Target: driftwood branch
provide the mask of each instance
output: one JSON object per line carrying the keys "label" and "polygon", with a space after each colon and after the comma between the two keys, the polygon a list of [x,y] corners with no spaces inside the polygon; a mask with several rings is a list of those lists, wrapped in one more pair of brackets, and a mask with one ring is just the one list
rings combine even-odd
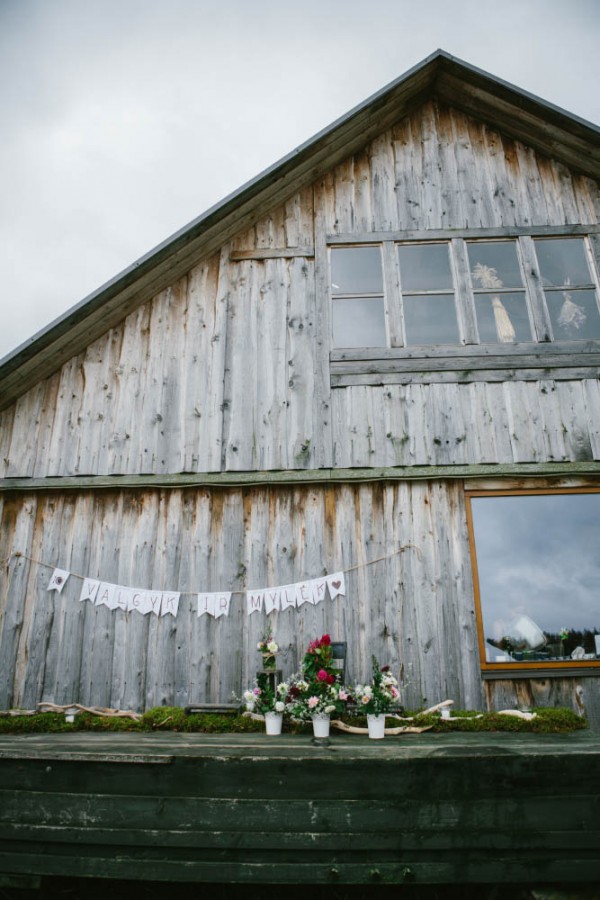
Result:
{"label": "driftwood branch", "polygon": [[[368,735],[368,728],[348,725],[340,720],[331,720],[330,726],[346,733]],[[415,727],[413,726],[403,726],[395,728],[385,728],[385,735],[396,735],[404,733],[421,733],[428,730],[434,726]]]}
{"label": "driftwood branch", "polygon": [[142,715],[133,711],[127,711],[109,708],[97,707],[87,707],[80,704],[74,703],[63,705],[59,705],[49,702],[43,702],[38,704],[38,712],[49,712],[69,714],[84,712],[97,716],[116,718],[130,718],[136,720],[142,719]]}
{"label": "driftwood branch", "polygon": [[536,713],[527,712],[523,712],[519,710],[508,709],[506,710],[501,710],[496,713],[499,715],[506,715],[516,717],[525,720],[529,721],[536,717]]}

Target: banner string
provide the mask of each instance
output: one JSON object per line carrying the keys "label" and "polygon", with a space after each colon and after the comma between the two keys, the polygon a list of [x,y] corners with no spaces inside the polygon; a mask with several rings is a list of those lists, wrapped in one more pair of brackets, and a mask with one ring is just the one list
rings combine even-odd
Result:
{"label": "banner string", "polygon": [[[410,549],[415,550],[419,559],[422,559],[422,553],[419,547],[411,543],[401,545],[401,546],[392,552],[362,563],[359,563],[342,570],[337,569],[333,572],[341,571],[347,573],[368,567],[375,564],[392,558]],[[8,556],[4,562],[8,567],[12,559],[16,559],[23,558],[34,564],[53,570],[60,567],[37,559],[21,551],[15,551]],[[65,569],[70,576],[82,580],[80,581],[92,580],[91,577],[84,575]],[[201,591],[185,591],[179,592],[180,596],[196,596]],[[244,595],[248,593],[248,589],[238,589],[230,591],[231,595],[238,594]],[[153,589],[145,588],[138,588],[141,590],[151,591]],[[331,576],[325,575],[318,577],[325,578]],[[98,577],[93,580],[103,580]],[[305,581],[315,579],[302,579]]]}

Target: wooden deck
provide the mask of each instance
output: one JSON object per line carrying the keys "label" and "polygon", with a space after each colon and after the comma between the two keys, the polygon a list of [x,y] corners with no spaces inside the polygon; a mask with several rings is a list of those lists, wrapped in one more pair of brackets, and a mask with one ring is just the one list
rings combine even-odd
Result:
{"label": "wooden deck", "polygon": [[556,736],[498,734],[472,735],[426,734],[386,738],[382,743],[355,736],[334,736],[329,747],[314,746],[309,737],[249,735],[118,734],[102,735],[86,734],[0,737],[0,875],[64,876],[204,883],[425,884],[600,882],[600,740],[590,733]]}

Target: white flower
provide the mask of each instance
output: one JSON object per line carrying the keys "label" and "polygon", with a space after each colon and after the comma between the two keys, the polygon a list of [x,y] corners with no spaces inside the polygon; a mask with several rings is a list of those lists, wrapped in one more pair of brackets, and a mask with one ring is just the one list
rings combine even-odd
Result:
{"label": "white flower", "polygon": [[289,687],[288,689],[288,684],[284,682],[281,682],[277,687],[277,692],[282,695],[283,695],[287,694]]}
{"label": "white flower", "polygon": [[272,640],[267,644],[267,651],[274,654],[278,652],[278,646],[276,642]]}
{"label": "white flower", "polygon": [[336,707],[332,705],[328,705],[330,706],[326,706],[324,711],[325,711],[326,714],[330,714],[335,711]]}
{"label": "white flower", "polygon": [[285,709],[285,704],[281,701],[277,701],[274,708],[277,713],[282,713]]}
{"label": "white flower", "polygon": [[246,703],[253,703],[255,699],[255,696],[253,692],[249,690],[246,690],[243,695],[243,697]]}

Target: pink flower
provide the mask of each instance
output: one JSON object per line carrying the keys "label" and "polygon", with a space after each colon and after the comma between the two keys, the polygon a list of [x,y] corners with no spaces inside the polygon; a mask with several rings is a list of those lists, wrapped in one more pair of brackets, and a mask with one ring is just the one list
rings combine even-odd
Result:
{"label": "pink flower", "polygon": [[257,687],[256,686],[253,690],[254,695],[256,696],[260,696],[261,692],[261,689]]}
{"label": "pink flower", "polygon": [[319,670],[316,676],[317,680],[321,682],[329,680],[328,679],[328,674],[325,669],[320,669],[322,670]]}
{"label": "pink flower", "polygon": [[349,696],[346,691],[342,689],[342,690],[339,691],[339,699],[342,701],[347,701]]}
{"label": "pink flower", "polygon": [[313,709],[319,702],[319,698],[315,696],[311,696],[307,701],[309,709]]}

